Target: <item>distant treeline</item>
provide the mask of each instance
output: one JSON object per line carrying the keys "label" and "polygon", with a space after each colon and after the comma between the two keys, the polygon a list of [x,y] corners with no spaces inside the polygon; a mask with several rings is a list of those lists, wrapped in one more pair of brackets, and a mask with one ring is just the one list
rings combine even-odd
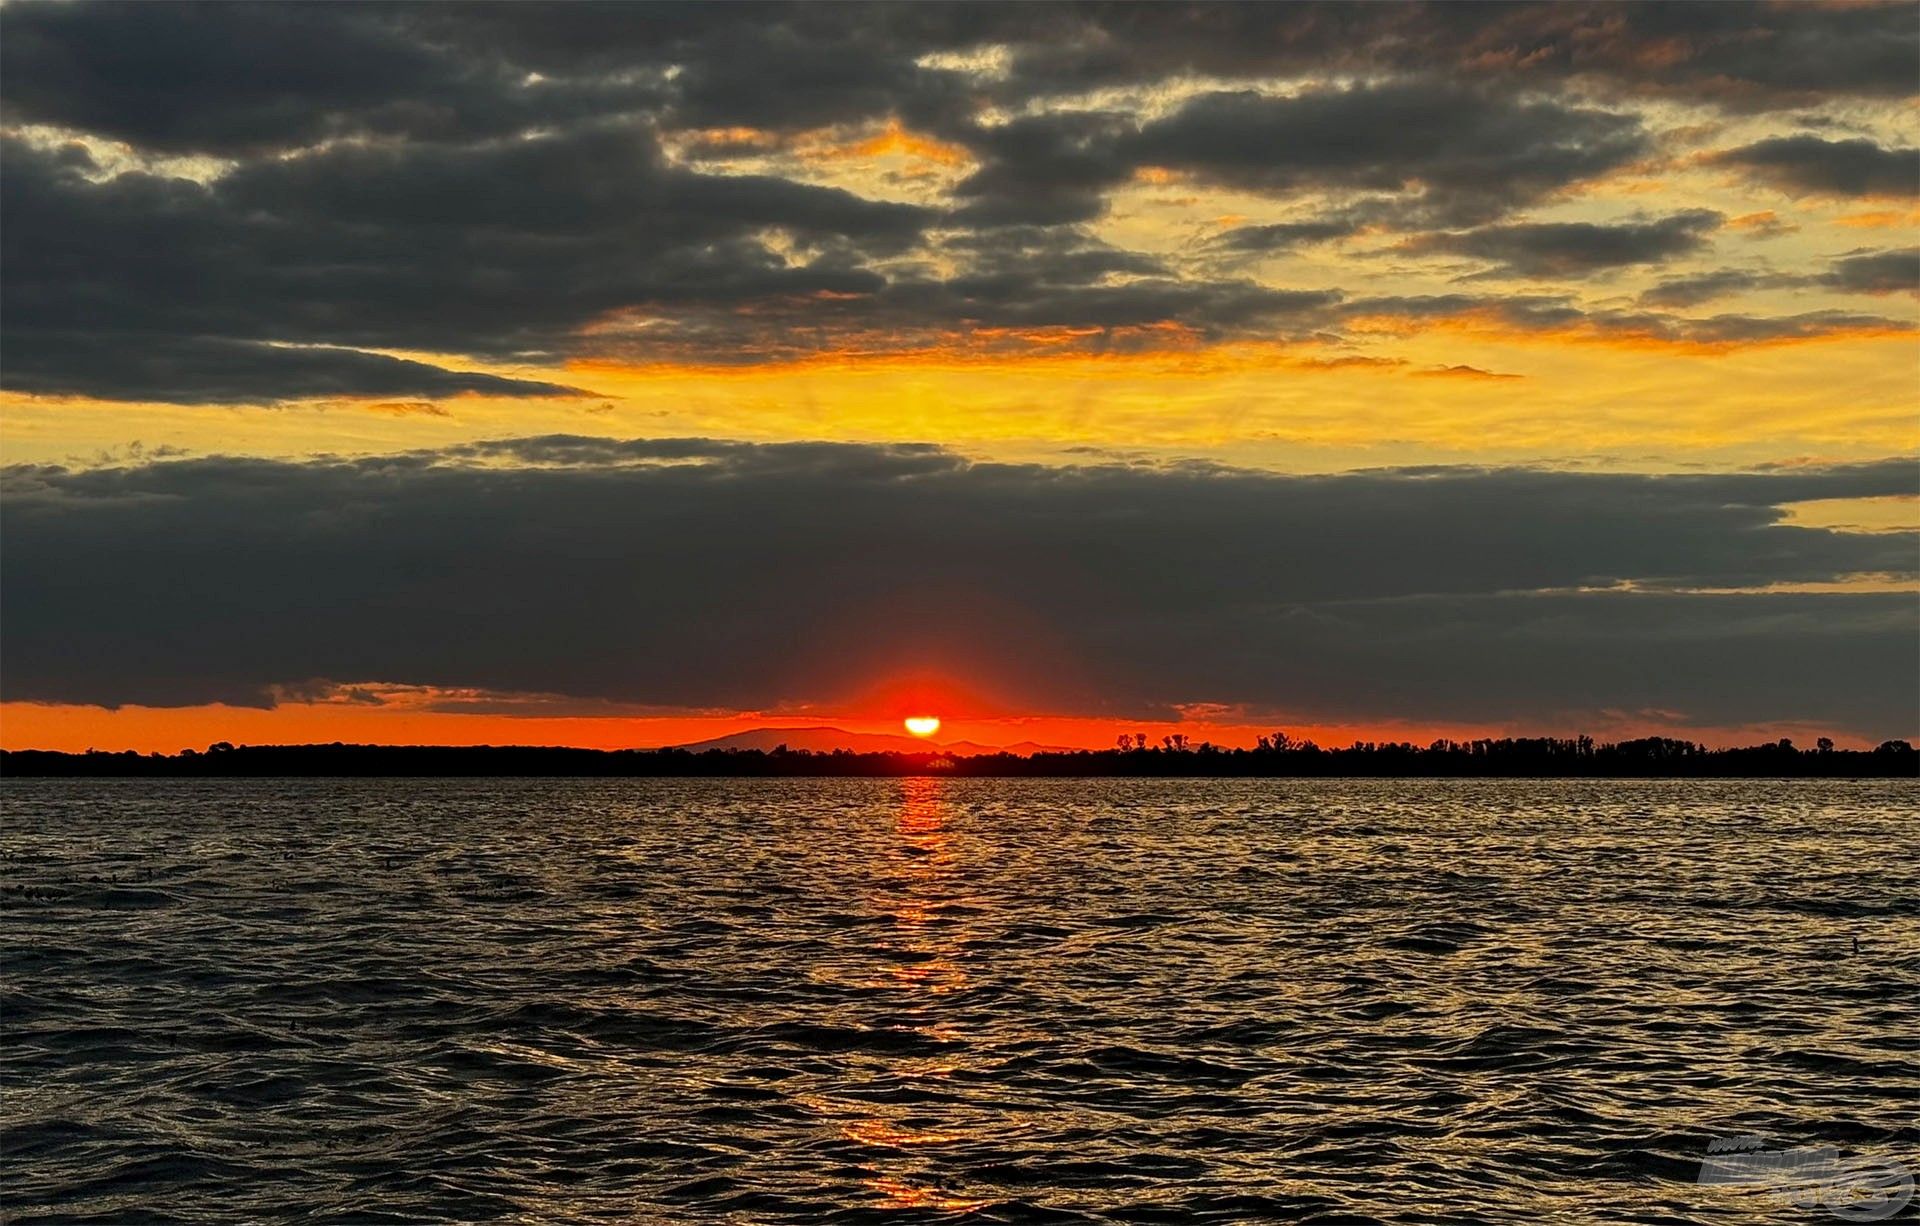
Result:
{"label": "distant treeline", "polygon": [[950,757],[940,753],[878,753],[735,750],[604,750],[528,747],[423,747],[334,744],[238,747],[225,743],[172,755],[100,752],[0,751],[0,775],[52,777],[697,777],[888,777],[930,775],[983,777],[1920,777],[1920,753],[1906,741],[1887,741],[1870,751],[1836,749],[1824,737],[1814,749],[1798,749],[1788,740],[1741,748],[1713,749],[1682,740],[1656,737],[1601,744],[1588,737],[1442,740],[1428,744],[1358,742],[1346,748],[1325,749],[1280,733],[1251,749],[1223,748],[1170,736],[1151,748],[1142,737],[1123,737],[1121,749]]}

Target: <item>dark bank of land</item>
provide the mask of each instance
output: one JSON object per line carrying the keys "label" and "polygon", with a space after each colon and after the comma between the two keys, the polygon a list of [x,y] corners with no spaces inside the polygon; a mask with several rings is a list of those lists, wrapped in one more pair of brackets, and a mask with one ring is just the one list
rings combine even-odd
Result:
{"label": "dark bank of land", "polygon": [[1600,744],[1590,739],[1529,738],[1412,744],[1364,742],[1329,750],[1280,735],[1253,749],[1228,749],[1171,738],[1157,748],[1138,744],[1110,750],[949,757],[937,751],[918,753],[795,752],[784,750],[605,750],[529,747],[425,747],[334,744],[238,747],[223,743],[174,755],[96,752],[77,754],[43,751],[0,751],[0,775],[19,777],[561,777],[889,777],[929,775],[972,777],[1507,777],[1519,778],[1714,777],[1913,778],[1920,774],[1920,752],[1906,741],[1888,741],[1869,751],[1834,749],[1828,742],[1803,750],[1785,740],[1751,747],[1715,749],[1663,737]]}

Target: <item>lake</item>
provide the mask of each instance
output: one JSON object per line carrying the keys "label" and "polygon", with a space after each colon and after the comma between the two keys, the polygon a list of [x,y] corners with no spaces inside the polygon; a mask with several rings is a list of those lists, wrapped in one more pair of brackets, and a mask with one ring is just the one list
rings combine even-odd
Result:
{"label": "lake", "polygon": [[[5,1209],[8,1222],[681,1222],[1779,1222],[1897,1211],[1901,1173],[1914,1171],[1920,1071],[1920,787],[1909,781],[432,780],[8,781],[1,786]],[[1740,1175],[1756,1150],[1837,1153],[1847,1176],[1815,1191],[1813,1217]]]}

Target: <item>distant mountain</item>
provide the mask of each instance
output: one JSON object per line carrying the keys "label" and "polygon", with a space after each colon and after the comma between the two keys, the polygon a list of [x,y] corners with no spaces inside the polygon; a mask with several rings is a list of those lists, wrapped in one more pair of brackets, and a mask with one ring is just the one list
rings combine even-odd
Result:
{"label": "distant mountain", "polygon": [[1037,752],[1064,752],[1064,747],[1042,745],[1029,741],[1006,747],[991,746],[969,741],[941,743],[899,734],[855,733],[827,726],[758,728],[678,746],[692,752],[711,750],[746,750],[771,751],[783,744],[790,750],[822,753],[840,749],[863,753],[943,753],[957,758],[1005,752],[1024,756]]}

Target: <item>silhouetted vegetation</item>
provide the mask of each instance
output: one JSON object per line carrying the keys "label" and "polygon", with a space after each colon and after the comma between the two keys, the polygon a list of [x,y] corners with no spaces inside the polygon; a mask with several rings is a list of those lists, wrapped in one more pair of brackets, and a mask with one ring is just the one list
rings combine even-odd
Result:
{"label": "silhouetted vegetation", "polygon": [[1911,777],[1920,776],[1920,752],[1906,741],[1890,740],[1869,751],[1838,750],[1824,737],[1813,750],[1798,749],[1788,740],[1741,748],[1716,749],[1662,736],[1599,744],[1589,737],[1440,740],[1424,747],[1400,742],[1358,742],[1346,748],[1326,749],[1278,732],[1251,749],[1224,748],[1174,735],[1151,747],[1142,735],[1129,734],[1112,750],[950,757],[940,753],[878,753],[733,750],[602,750],[529,747],[426,747],[335,744],[239,747],[224,742],[174,755],[119,753],[0,752],[0,775],[54,777],[459,777],[760,777],[948,775],[962,777]]}

